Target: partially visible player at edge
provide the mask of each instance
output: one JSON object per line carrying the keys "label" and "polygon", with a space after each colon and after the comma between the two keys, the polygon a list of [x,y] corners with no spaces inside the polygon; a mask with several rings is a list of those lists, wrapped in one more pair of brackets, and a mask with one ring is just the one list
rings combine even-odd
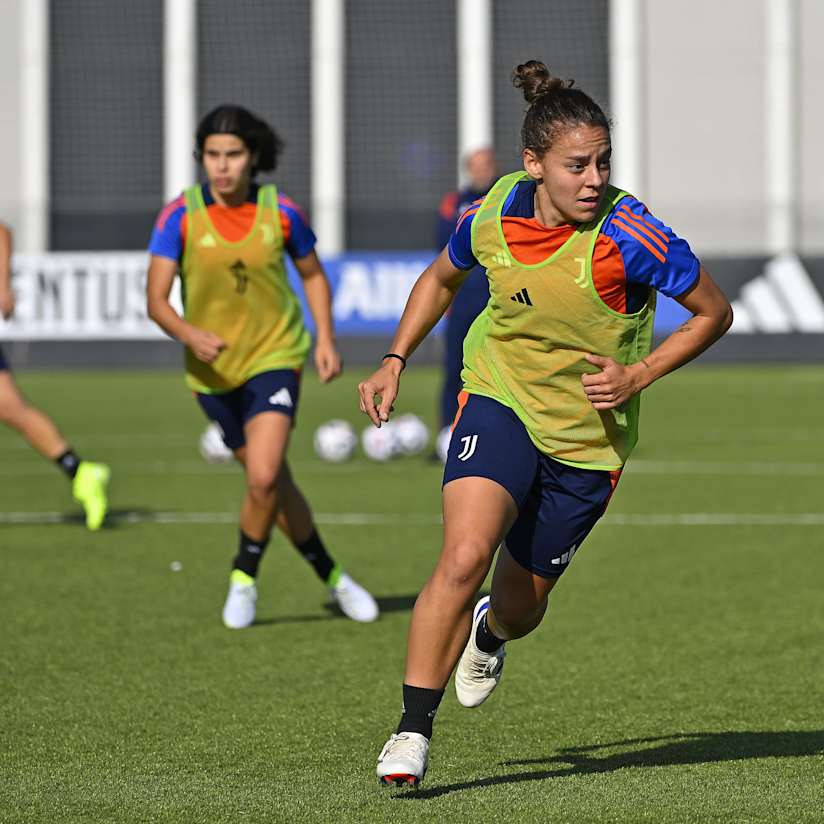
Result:
{"label": "partially visible player at edge", "polygon": [[[368,622],[378,618],[376,601],[332,559],[318,534],[309,506],[293,479],[285,456],[297,406],[301,371],[311,343],[298,300],[287,279],[283,253],[288,250],[299,273],[317,329],[314,363],[323,384],[339,376],[342,367],[333,332],[329,285],[315,250],[315,237],[298,207],[271,184],[259,185],[254,181],[257,172],[274,170],[283,144],[268,125],[240,106],[223,105],[207,114],[197,128],[195,153],[206,174],[207,182],[188,189],[160,213],[150,243],[151,259],[147,286],[149,315],[165,332],[185,346],[186,378],[205,414],[220,426],[225,442],[245,469],[246,491],[241,509],[239,541],[222,616],[225,626],[236,629],[251,626],[255,616],[258,566],[275,523],[318,574],[343,612],[354,620]],[[185,316],[181,317],[168,301],[176,274],[181,274]]]}
{"label": "partially visible player at edge", "polygon": [[[733,319],[728,301],[683,241],[632,196],[609,185],[611,145],[609,123],[600,108],[583,92],[550,75],[544,63],[532,60],[516,68],[513,78],[529,104],[522,128],[523,171],[501,177],[474,213],[468,211],[447,246],[413,287],[391,348],[381,367],[360,386],[360,406],[377,427],[388,420],[405,362],[446,309],[467,271],[477,262],[486,269],[492,298],[469,331],[464,346],[463,388],[444,474],[443,499],[444,540],[439,562],[417,600],[411,620],[400,724],[379,755],[377,774],[382,784],[418,784],[426,772],[433,719],[453,669],[458,700],[465,707],[479,706],[500,682],[506,644],[537,628],[547,608],[547,597],[603,511],[636,440],[640,390],[697,356],[724,333]],[[674,298],[694,316],[651,352],[655,290]],[[472,605],[500,544],[489,597]]]}
{"label": "partially visible player at edge", "polygon": [[[107,511],[107,487],[110,477],[110,468],[104,464],[81,460],[60,432],[52,419],[41,410],[28,403],[17,386],[8,364],[0,349],[0,421],[14,429],[42,456],[57,463],[71,481],[73,496],[84,507],[87,528],[95,532],[103,525]],[[7,320],[13,316],[15,309],[15,299],[11,284],[11,259],[12,239],[11,232],[7,226],[0,224],[0,315]]]}

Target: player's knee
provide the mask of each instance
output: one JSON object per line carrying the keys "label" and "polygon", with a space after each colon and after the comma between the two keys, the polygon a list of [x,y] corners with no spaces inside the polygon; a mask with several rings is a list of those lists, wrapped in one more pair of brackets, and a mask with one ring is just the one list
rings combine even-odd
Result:
{"label": "player's knee", "polygon": [[262,504],[269,503],[275,494],[277,486],[277,476],[275,472],[267,470],[255,470],[251,471],[247,471],[247,486],[250,497],[257,503]]}
{"label": "player's knee", "polygon": [[470,538],[466,538],[445,548],[438,566],[438,573],[445,584],[451,588],[456,589],[475,589],[480,581],[485,575],[488,568],[491,555],[489,548],[483,542]]}

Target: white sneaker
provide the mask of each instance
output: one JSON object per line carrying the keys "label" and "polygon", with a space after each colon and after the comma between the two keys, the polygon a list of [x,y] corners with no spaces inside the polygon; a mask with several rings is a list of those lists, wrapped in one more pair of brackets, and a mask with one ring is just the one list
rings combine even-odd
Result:
{"label": "white sneaker", "polygon": [[347,573],[343,572],[334,586],[330,587],[331,596],[345,615],[351,619],[360,622],[371,622],[377,620],[379,613],[379,609],[375,600],[369,592],[353,580]]}
{"label": "white sneaker", "polygon": [[490,597],[486,596],[479,600],[474,609],[472,625],[469,639],[457,667],[455,677],[455,686],[459,703],[466,707],[477,707],[487,699],[500,681],[505,655],[505,644],[501,646],[496,652],[489,654],[478,649],[475,640],[478,625],[489,607]]}
{"label": "white sneaker", "polygon": [[385,786],[408,786],[417,787],[426,773],[428,762],[429,739],[420,733],[406,732],[392,735],[384,746],[379,756],[376,770],[379,783]]}
{"label": "white sneaker", "polygon": [[230,586],[226,601],[224,605],[222,616],[224,625],[231,629],[239,629],[249,627],[254,622],[255,616],[257,593],[254,579],[239,570],[234,570],[230,578]]}

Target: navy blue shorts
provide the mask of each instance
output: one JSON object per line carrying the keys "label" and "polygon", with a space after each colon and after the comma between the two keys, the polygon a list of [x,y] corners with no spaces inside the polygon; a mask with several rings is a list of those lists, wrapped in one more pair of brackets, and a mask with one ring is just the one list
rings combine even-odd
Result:
{"label": "navy blue shorts", "polygon": [[605,510],[621,472],[582,469],[561,463],[540,452],[531,441],[523,424],[513,410],[492,399],[477,395],[468,395],[453,431],[444,473],[444,485],[461,477],[486,477],[503,486],[515,501],[520,514],[503,542],[515,560],[529,571],[546,578],[560,576],[568,566],[574,554]]}
{"label": "navy blue shorts", "polygon": [[3,354],[2,348],[0,348],[0,371],[5,370],[9,370],[10,367]]}
{"label": "navy blue shorts", "polygon": [[269,370],[255,376],[239,387],[227,393],[215,394],[196,393],[197,400],[207,416],[221,427],[225,444],[233,451],[245,445],[244,424],[258,413],[270,411],[282,413],[294,420],[299,397],[300,372],[292,369]]}

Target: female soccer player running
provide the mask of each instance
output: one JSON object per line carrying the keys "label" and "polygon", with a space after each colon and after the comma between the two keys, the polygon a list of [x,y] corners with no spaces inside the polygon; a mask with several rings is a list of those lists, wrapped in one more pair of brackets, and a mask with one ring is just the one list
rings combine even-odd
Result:
{"label": "female soccer player running", "polygon": [[[41,410],[29,404],[19,391],[8,364],[0,349],[0,421],[19,432],[34,449],[45,458],[55,461],[71,481],[73,496],[84,508],[87,528],[95,532],[102,526],[107,512],[107,487],[110,477],[110,468],[104,464],[81,460],[60,432],[52,419]],[[0,223],[0,316],[7,320],[13,316],[15,308],[15,298],[11,286],[11,231],[4,225]]]}
{"label": "female soccer player running", "polygon": [[[383,366],[360,385],[360,406],[378,427],[389,418],[406,359],[444,313],[467,270],[479,262],[488,272],[491,300],[470,329],[464,345],[464,383],[445,470],[443,492],[444,540],[440,559],[416,602],[410,626],[401,722],[379,755],[377,774],[380,782],[417,785],[426,772],[434,716],[453,668],[458,701],[466,707],[478,707],[498,685],[504,660],[505,644],[536,629],[547,608],[548,595],[603,512],[637,437],[640,390],[693,358],[719,338],[731,324],[731,307],[685,243],[632,196],[610,186],[610,125],[600,108],[583,92],[551,76],[543,62],[531,61],[517,67],[512,80],[529,102],[522,129],[524,171],[501,177],[485,198],[468,210],[442,253],[416,282]],[[651,353],[655,289],[675,298],[694,316]],[[489,597],[471,605],[500,545]]]}
{"label": "female soccer player running", "polygon": [[[378,618],[377,602],[331,558],[318,534],[308,504],[293,479],[285,456],[297,405],[301,369],[311,344],[298,299],[288,283],[283,254],[288,250],[299,273],[317,329],[315,362],[321,382],[328,382],[341,373],[341,360],[334,340],[329,284],[314,249],[315,237],[299,209],[272,185],[256,185],[255,174],[275,168],[282,144],[271,128],[244,108],[225,104],[205,115],[196,133],[196,156],[203,166],[208,182],[189,189],[165,207],[158,218],[150,245],[151,260],[147,286],[149,315],[165,332],[185,345],[186,378],[205,414],[222,428],[224,441],[245,469],[246,491],[241,508],[239,546],[233,565],[222,619],[228,628],[247,628],[255,619],[257,569],[275,523],[320,576],[342,611],[353,620],[368,622]],[[182,318],[169,303],[171,285],[180,272],[185,309]]]}

